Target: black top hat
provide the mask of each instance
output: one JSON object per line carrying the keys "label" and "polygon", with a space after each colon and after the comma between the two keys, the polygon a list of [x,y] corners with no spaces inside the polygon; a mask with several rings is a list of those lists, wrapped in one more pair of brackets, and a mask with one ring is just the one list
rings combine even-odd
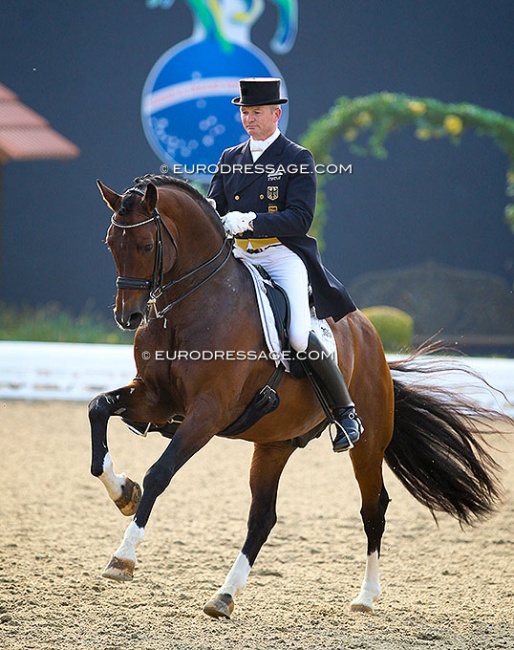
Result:
{"label": "black top hat", "polygon": [[280,79],[276,78],[265,78],[249,78],[240,80],[240,92],[241,96],[232,99],[232,103],[239,106],[252,106],[273,105],[286,103],[289,99],[285,98],[280,98]]}

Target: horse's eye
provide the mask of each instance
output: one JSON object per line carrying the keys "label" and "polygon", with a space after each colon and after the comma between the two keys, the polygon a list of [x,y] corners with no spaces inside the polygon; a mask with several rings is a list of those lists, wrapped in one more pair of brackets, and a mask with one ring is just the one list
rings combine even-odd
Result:
{"label": "horse's eye", "polygon": [[153,250],[154,244],[152,243],[144,246],[144,251],[147,252],[151,252]]}

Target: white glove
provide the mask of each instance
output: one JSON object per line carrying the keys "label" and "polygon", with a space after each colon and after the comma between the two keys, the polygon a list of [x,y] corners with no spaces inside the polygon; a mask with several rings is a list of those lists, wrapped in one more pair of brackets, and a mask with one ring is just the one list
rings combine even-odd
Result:
{"label": "white glove", "polygon": [[238,234],[248,230],[253,230],[253,225],[252,223],[256,216],[255,212],[248,212],[244,213],[237,211],[231,211],[221,218],[224,227],[227,234],[232,235]]}

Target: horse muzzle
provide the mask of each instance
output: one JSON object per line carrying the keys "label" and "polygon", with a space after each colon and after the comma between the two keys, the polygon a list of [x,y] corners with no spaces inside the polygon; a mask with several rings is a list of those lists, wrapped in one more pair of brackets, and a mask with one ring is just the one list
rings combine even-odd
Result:
{"label": "horse muzzle", "polygon": [[119,327],[124,330],[133,330],[137,329],[144,319],[147,308],[148,294],[152,285],[151,280],[131,277],[118,276],[116,283],[117,290],[116,305],[114,312],[115,319]]}
{"label": "horse muzzle", "polygon": [[143,321],[145,316],[144,312],[139,310],[134,310],[129,312],[125,312],[124,310],[119,311],[115,308],[114,315],[116,322],[121,329],[126,330],[136,330]]}
{"label": "horse muzzle", "polygon": [[134,330],[138,328],[145,319],[147,311],[148,293],[145,291],[140,291],[136,294],[132,291],[128,294],[124,291],[118,290],[114,312],[114,317],[117,324],[122,330]]}

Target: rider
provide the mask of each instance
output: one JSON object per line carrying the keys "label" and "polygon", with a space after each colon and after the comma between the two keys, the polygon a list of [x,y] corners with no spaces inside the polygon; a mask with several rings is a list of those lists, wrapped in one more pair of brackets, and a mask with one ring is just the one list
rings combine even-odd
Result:
{"label": "rider", "polygon": [[312,153],[286,138],[278,128],[282,104],[289,100],[280,97],[280,80],[273,78],[251,78],[240,80],[240,96],[231,101],[240,108],[242,124],[251,139],[223,151],[207,196],[214,201],[227,233],[235,236],[234,254],[239,258],[263,267],[277,284],[283,287],[289,298],[291,314],[289,335],[291,347],[302,355],[330,407],[337,426],[337,434],[333,442],[334,452],[346,451],[358,440],[363,429],[342,374],[332,357],[323,353],[323,346],[311,330],[309,299],[309,282],[318,319],[332,316],[337,321],[356,308],[343,285],[322,265],[316,240],[307,234],[313,220],[316,196],[316,178]]}

